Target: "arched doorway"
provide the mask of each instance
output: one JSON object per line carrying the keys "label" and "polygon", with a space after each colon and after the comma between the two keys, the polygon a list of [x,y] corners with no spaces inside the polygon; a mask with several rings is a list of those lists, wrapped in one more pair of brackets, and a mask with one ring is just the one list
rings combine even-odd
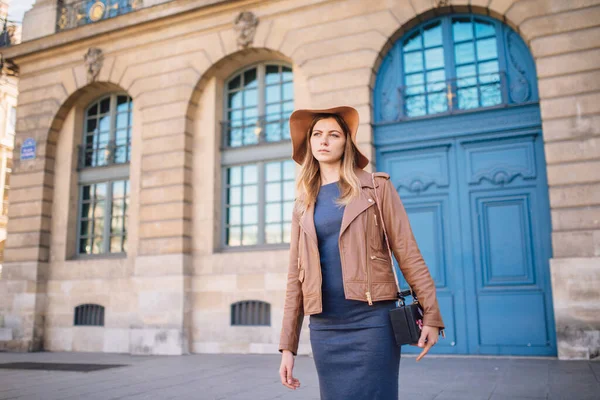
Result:
{"label": "arched doorway", "polygon": [[[440,353],[475,354],[556,355],[556,344],[549,267],[551,252],[551,232],[546,169],[534,62],[526,45],[510,27],[492,18],[467,14],[452,14],[428,20],[409,31],[393,45],[381,64],[374,89],[374,130],[377,170],[389,173],[407,209],[416,238],[438,288],[438,297],[447,329],[447,338],[440,341],[435,351]],[[406,347],[406,352],[417,351]]]}

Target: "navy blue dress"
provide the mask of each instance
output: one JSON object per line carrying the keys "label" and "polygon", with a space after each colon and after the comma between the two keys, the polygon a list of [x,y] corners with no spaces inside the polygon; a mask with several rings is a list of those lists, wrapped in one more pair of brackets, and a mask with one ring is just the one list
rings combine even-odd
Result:
{"label": "navy blue dress", "polygon": [[372,306],[365,302],[345,299],[338,242],[344,207],[334,204],[340,193],[337,181],[321,186],[315,206],[314,221],[318,239],[323,282],[322,287],[323,313],[311,315],[309,325],[311,346],[319,380],[321,400],[398,400],[398,378],[400,358],[400,349],[395,342],[388,312],[395,306],[394,301],[374,302]]}

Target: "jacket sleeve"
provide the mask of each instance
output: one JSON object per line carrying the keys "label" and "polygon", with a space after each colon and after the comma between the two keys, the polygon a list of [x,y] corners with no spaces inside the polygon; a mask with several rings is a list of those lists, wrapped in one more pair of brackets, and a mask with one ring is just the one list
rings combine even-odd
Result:
{"label": "jacket sleeve", "polygon": [[382,204],[382,212],[392,251],[407,282],[415,293],[424,310],[423,324],[443,329],[444,325],[437,300],[435,284],[425,263],[412,232],[408,216],[398,193],[386,173],[388,179],[378,179],[379,185],[380,200]]}
{"label": "jacket sleeve", "polygon": [[291,230],[290,249],[286,291],[282,326],[279,347],[279,352],[283,352],[283,350],[290,350],[295,355],[297,355],[300,334],[304,317],[302,288],[299,279],[299,270],[298,249],[300,232],[299,223],[299,217],[295,209],[292,217]]}

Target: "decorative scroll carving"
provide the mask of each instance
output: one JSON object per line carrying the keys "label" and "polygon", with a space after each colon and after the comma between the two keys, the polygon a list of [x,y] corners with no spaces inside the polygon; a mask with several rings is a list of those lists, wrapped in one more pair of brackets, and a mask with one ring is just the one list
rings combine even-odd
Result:
{"label": "decorative scroll carving", "polygon": [[531,97],[531,85],[527,78],[526,69],[519,63],[519,38],[513,31],[507,30],[507,43],[509,59],[510,63],[509,67],[514,74],[510,74],[509,93],[512,101],[516,103],[527,102]]}
{"label": "decorative scroll carving", "polygon": [[239,14],[236,18],[234,22],[236,32],[238,36],[237,41],[238,46],[242,48],[246,48],[252,45],[256,31],[259,21],[258,17],[253,13],[248,11],[244,11]]}

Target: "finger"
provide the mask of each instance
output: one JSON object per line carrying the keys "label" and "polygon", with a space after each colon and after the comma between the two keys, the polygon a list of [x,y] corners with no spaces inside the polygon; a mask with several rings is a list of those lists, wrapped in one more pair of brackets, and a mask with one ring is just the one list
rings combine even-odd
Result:
{"label": "finger", "polygon": [[288,368],[287,371],[287,386],[288,384],[291,388],[295,388],[294,383],[295,379],[292,374],[292,368]]}
{"label": "finger", "polygon": [[294,387],[290,384],[287,383],[287,369],[285,366],[282,366],[281,370],[280,368],[280,374],[281,382],[282,384],[290,389],[294,389]]}
{"label": "finger", "polygon": [[416,361],[420,361],[429,351],[433,345],[433,344],[428,342],[423,350],[417,358]]}
{"label": "finger", "polygon": [[425,342],[428,336],[428,334],[426,330],[423,330],[421,333],[420,337],[418,341],[418,347],[423,347],[425,346]]}

